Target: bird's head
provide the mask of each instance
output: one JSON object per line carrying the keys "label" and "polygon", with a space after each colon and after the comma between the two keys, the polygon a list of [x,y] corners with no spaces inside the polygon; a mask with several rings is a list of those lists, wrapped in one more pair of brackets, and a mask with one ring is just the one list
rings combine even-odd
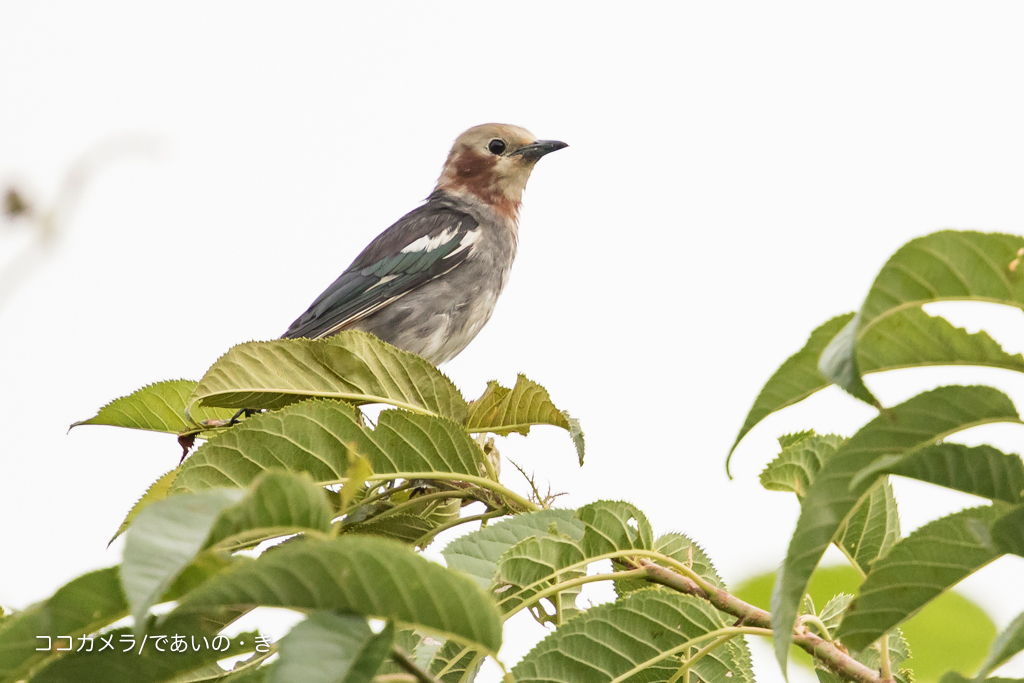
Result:
{"label": "bird's head", "polygon": [[516,126],[504,124],[484,124],[469,129],[457,138],[448,157],[436,188],[457,196],[473,195],[505,217],[514,219],[518,214],[522,193],[535,164],[542,156],[567,146],[564,142],[549,140],[537,140],[529,131]]}

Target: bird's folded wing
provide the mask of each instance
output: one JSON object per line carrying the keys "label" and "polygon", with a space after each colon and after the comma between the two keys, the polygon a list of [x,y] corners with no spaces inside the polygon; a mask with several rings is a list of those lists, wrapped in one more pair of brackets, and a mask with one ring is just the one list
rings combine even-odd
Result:
{"label": "bird's folded wing", "polygon": [[432,206],[428,203],[404,217],[375,239],[342,275],[321,294],[305,313],[295,320],[283,338],[318,338],[334,334],[381,309],[426,283],[459,266],[470,256],[481,230],[474,218],[453,208]]}

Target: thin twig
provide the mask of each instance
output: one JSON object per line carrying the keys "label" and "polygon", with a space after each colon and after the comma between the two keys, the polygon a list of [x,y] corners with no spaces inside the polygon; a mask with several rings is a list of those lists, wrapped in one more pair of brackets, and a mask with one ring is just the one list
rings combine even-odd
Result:
{"label": "thin twig", "polygon": [[[645,559],[640,559],[639,563],[647,572],[647,580],[709,601],[716,608],[738,618],[737,625],[753,626],[771,629],[771,613],[743,601],[722,589],[710,586],[708,591],[689,578]],[[879,673],[854,659],[834,644],[813,633],[805,631],[793,635],[792,642],[816,658],[830,670],[849,680],[859,683],[884,683]]]}
{"label": "thin twig", "polygon": [[391,655],[392,660],[401,668],[415,677],[415,679],[421,683],[440,683],[437,679],[421,668],[403,648],[396,645],[393,648]]}

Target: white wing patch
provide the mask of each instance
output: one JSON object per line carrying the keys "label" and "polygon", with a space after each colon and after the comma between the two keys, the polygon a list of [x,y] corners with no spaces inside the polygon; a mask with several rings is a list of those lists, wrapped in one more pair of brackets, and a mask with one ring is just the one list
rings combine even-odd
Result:
{"label": "white wing patch", "polygon": [[419,238],[408,245],[401,249],[401,253],[426,252],[430,252],[448,243],[457,235],[457,231],[461,224],[461,222],[453,228],[449,228],[443,231],[435,237],[431,237],[427,235]]}
{"label": "white wing patch", "polygon": [[457,248],[442,258],[446,259],[450,258],[469,248],[478,240],[481,234],[482,230],[478,227],[477,229],[466,232],[463,237]]}

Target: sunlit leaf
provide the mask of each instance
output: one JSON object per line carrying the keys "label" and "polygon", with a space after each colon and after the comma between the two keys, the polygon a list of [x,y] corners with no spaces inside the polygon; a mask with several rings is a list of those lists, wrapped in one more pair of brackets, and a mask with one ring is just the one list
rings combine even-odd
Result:
{"label": "sunlit leaf", "polygon": [[74,423],[72,427],[83,425],[107,425],[162,432],[177,433],[197,427],[193,421],[229,419],[234,413],[230,409],[210,407],[200,407],[192,411],[192,420],[187,418],[185,412],[187,400],[197,386],[197,382],[186,380],[174,380],[150,384],[127,396],[115,399],[100,409],[95,417]]}
{"label": "sunlit leaf", "polygon": [[388,404],[418,412],[447,417],[459,423],[465,422],[468,408],[465,400],[447,377],[425,359],[385,343],[370,334],[352,330],[319,340],[287,339],[242,344],[232,348],[207,371],[189,400],[189,412],[201,405],[240,409],[276,409],[306,398],[321,397],[345,400],[355,404],[376,403]]}
{"label": "sunlit leaf", "polygon": [[495,381],[489,382],[486,390],[482,396],[469,405],[469,415],[466,425],[470,432],[490,432],[501,435],[507,435],[511,433],[528,434],[532,426],[544,424],[558,426],[569,432],[576,448],[580,464],[584,462],[584,436],[577,421],[553,404],[546,389],[520,374],[514,387],[510,389],[501,386]]}

